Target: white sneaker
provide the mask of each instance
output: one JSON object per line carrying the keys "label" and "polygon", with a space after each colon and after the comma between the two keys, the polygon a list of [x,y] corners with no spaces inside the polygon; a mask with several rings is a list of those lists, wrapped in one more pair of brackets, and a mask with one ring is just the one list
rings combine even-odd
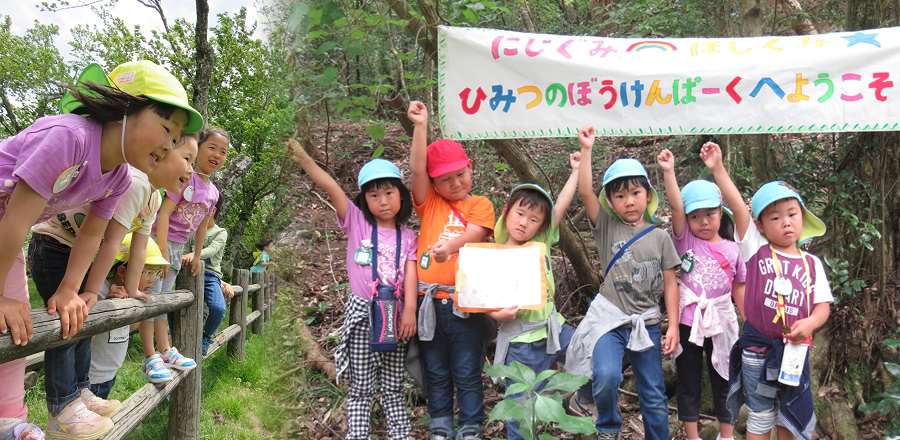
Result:
{"label": "white sneaker", "polygon": [[161,356],[165,367],[177,369],[185,371],[190,370],[196,367],[196,363],[193,359],[185,357],[179,353],[175,347],[171,347],[171,348],[162,353]]}
{"label": "white sneaker", "polygon": [[87,388],[82,388],[81,393],[81,398],[87,408],[91,411],[105,417],[112,417],[119,412],[122,406],[121,402],[118,400],[109,400],[103,399],[95,395]]}
{"label": "white sneaker", "polygon": [[46,434],[46,439],[67,440],[94,440],[106,434],[114,425],[111,419],[97,414],[89,410],[80,397],[69,403],[56,417],[48,416],[48,428]]}

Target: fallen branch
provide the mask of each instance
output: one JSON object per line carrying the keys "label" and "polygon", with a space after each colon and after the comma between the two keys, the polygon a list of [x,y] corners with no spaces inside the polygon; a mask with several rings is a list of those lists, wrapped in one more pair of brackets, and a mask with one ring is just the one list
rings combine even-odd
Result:
{"label": "fallen branch", "polygon": [[[316,370],[324,374],[331,382],[336,382],[336,368],[333,361],[329,359],[318,344],[314,336],[312,335],[303,319],[299,318],[295,320],[294,329],[296,334],[301,341],[303,341],[306,349],[304,355],[306,361]],[[300,370],[303,366],[296,367],[287,373],[282,375],[285,377]]]}
{"label": "fallen branch", "polygon": [[[619,393],[629,396],[637,398],[638,396],[637,394],[623,389],[622,388],[618,388]],[[717,421],[715,417],[707,415],[700,413],[699,417],[706,420]],[[677,411],[677,408],[671,406],[667,406],[669,411]]]}

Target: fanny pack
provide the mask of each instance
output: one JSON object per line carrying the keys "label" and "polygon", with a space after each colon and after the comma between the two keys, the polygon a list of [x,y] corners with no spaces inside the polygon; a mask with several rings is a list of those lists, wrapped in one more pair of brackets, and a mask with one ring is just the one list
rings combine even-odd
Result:
{"label": "fanny pack", "polygon": [[[377,225],[373,225],[371,241],[373,246],[372,276],[373,282],[372,298],[369,309],[370,334],[369,346],[371,351],[380,352],[392,352],[397,350],[398,338],[397,329],[399,298],[398,285],[394,286],[380,282],[377,274],[378,260],[378,240]],[[395,249],[397,278],[399,280],[399,269],[401,250],[401,232],[398,224],[396,228],[397,245]]]}

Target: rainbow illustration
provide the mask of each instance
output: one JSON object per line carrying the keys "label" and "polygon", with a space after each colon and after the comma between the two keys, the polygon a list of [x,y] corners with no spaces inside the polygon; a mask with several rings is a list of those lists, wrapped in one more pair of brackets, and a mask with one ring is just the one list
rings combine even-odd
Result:
{"label": "rainbow illustration", "polygon": [[627,51],[625,52],[640,51],[647,49],[654,49],[664,51],[673,51],[678,50],[676,46],[669,42],[656,40],[646,40],[635,43],[628,47]]}

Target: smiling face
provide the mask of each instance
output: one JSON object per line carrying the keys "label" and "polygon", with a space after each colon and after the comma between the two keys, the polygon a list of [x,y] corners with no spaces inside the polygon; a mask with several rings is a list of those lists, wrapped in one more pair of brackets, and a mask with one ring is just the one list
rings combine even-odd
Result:
{"label": "smiling face", "polygon": [[185,137],[175,149],[154,169],[148,174],[148,178],[151,184],[156,188],[163,188],[172,193],[179,194],[187,183],[191,179],[193,172],[193,164],[198,152],[198,148],[196,138],[192,137]]}
{"label": "smiling face", "polygon": [[125,159],[128,163],[143,172],[148,173],[155,168],[169,153],[180,138],[187,121],[187,113],[181,109],[177,109],[167,118],[160,115],[161,111],[153,106],[149,106],[129,116],[125,125],[124,148]]}
{"label": "smiling face", "polygon": [[608,197],[608,201],[617,215],[625,222],[634,226],[640,226],[644,222],[643,217],[651,198],[651,194],[641,185],[629,180],[621,188],[611,191]]}
{"label": "smiling face", "polygon": [[197,170],[202,173],[210,175],[219,170],[223,165],[227,156],[228,148],[228,140],[223,136],[217,133],[212,133],[207,137],[199,147],[197,162]]}
{"label": "smiling face", "polygon": [[539,233],[544,223],[547,214],[541,206],[534,204],[524,207],[521,198],[510,208],[506,210],[505,217],[505,224],[510,237],[505,244],[518,246],[526,243]]}
{"label": "smiling face", "polygon": [[464,168],[443,174],[433,178],[433,185],[437,193],[446,199],[452,201],[468,200],[472,185],[472,169],[470,164]]}
{"label": "smiling face", "polygon": [[762,212],[759,219],[754,219],[757,227],[765,236],[769,243],[773,245],[776,250],[791,252],[796,251],[802,230],[804,218],[804,212],[799,202],[796,198],[776,200],[766,207]]}
{"label": "smiling face", "polygon": [[718,233],[722,218],[722,210],[720,206],[716,208],[705,208],[697,209],[687,214],[688,223],[692,234],[697,237],[709,241],[717,241],[721,240]]}

